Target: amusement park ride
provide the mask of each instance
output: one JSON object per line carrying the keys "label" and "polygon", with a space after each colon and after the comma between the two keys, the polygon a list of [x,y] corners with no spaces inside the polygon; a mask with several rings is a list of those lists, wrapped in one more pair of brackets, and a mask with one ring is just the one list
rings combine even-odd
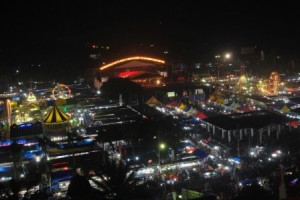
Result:
{"label": "amusement park ride", "polygon": [[[33,91],[32,86],[26,96],[25,94],[26,98],[22,101],[17,101],[12,99],[7,101],[5,108],[5,111],[7,120],[4,120],[9,122],[9,125],[14,124],[20,124],[26,122],[38,121],[42,121],[42,120],[44,116],[47,112],[47,104],[45,98],[40,98],[36,97]],[[71,90],[67,85],[62,84],[58,84],[52,89],[51,90],[50,101],[53,100],[58,101],[56,100],[63,99],[68,99],[72,97]]]}
{"label": "amusement park ride", "polygon": [[281,81],[278,72],[272,72],[269,78],[269,79],[262,81],[259,82],[258,87],[260,90],[262,94],[267,95],[277,95],[279,91],[280,81]]}
{"label": "amusement park ride", "polygon": [[61,99],[67,99],[72,97],[70,88],[66,85],[62,84],[59,84],[52,89],[52,93],[51,97],[56,100],[60,98]]}
{"label": "amusement park ride", "polygon": [[[256,94],[257,95],[263,95],[272,96],[282,94],[286,94],[286,90],[284,82],[281,82],[281,80],[278,72],[272,72],[268,79],[264,80],[260,80],[253,76],[251,76],[247,74],[242,74],[241,76],[237,77],[231,75],[224,79],[220,79],[218,80],[220,88],[217,88],[221,91],[225,91],[223,92],[231,94],[233,93],[237,94],[250,95]],[[225,89],[228,88],[230,89]]]}
{"label": "amusement park ride", "polygon": [[282,92],[283,88],[279,86],[284,85],[281,81],[280,77],[278,73],[279,72],[272,72],[269,78],[269,79],[257,81],[259,82],[256,85],[255,82],[256,82],[254,78],[247,77],[247,75],[242,75],[238,80],[238,81],[235,86],[235,92],[240,93],[252,94],[256,93],[264,95],[268,95],[270,96],[277,95]]}

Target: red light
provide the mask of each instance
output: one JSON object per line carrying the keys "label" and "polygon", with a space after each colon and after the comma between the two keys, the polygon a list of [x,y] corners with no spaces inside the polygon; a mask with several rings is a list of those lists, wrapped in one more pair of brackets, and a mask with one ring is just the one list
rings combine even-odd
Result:
{"label": "red light", "polygon": [[65,171],[71,169],[68,167],[64,167],[60,169],[63,171]]}
{"label": "red light", "polygon": [[291,124],[290,125],[293,127],[298,127],[298,122],[297,121],[293,121],[289,123]]}
{"label": "red light", "polygon": [[191,147],[193,148],[186,148],[185,152],[186,150],[186,153],[192,153],[197,149],[195,148]]}
{"label": "red light", "polygon": [[51,165],[54,166],[65,165],[69,163],[67,162],[61,162],[59,163],[55,163]]}
{"label": "red light", "polygon": [[124,78],[136,75],[141,72],[139,71],[128,71],[124,72],[120,72],[118,76]]}

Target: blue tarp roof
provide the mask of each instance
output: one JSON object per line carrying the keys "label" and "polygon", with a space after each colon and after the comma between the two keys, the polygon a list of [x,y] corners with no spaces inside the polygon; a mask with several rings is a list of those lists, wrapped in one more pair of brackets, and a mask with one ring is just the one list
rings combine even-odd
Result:
{"label": "blue tarp roof", "polygon": [[207,158],[209,154],[202,150],[198,149],[196,149],[193,153],[193,155],[197,156],[202,159],[206,158],[206,156]]}

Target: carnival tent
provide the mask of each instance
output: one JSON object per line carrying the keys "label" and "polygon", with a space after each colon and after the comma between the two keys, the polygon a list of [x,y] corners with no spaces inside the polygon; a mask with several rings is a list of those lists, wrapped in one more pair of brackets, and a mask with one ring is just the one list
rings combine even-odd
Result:
{"label": "carnival tent", "polygon": [[290,109],[286,106],[288,105],[284,105],[280,110],[280,112],[285,113],[291,112],[290,111]]}
{"label": "carnival tent", "polygon": [[252,111],[250,107],[248,106],[245,106],[238,108],[239,111],[244,112],[251,112]]}
{"label": "carnival tent", "polygon": [[159,101],[153,96],[145,103],[150,106],[160,105],[163,104]]}
{"label": "carnival tent", "polygon": [[167,106],[172,107],[177,107],[178,106],[178,102],[174,100],[168,104],[167,105]]}
{"label": "carnival tent", "polygon": [[186,113],[189,115],[194,115],[198,112],[197,111],[194,107],[190,107],[190,108]]}
{"label": "carnival tent", "polygon": [[207,118],[207,114],[206,116],[203,112],[199,111],[198,111],[195,116],[200,119],[203,119]]}
{"label": "carnival tent", "polygon": [[63,123],[67,122],[70,118],[68,115],[63,112],[55,105],[54,105],[50,111],[48,113],[44,119],[43,122],[47,124],[56,124]]}
{"label": "carnival tent", "polygon": [[184,110],[186,107],[186,105],[182,103],[181,103],[179,107],[178,108],[182,110]]}

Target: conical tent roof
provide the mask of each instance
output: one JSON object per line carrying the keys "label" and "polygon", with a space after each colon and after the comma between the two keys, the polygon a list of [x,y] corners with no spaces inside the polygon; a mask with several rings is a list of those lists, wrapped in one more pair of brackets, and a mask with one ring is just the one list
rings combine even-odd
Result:
{"label": "conical tent roof", "polygon": [[181,104],[178,108],[182,110],[184,110],[186,107],[186,105],[182,103]]}
{"label": "conical tent roof", "polygon": [[187,114],[191,114],[193,112],[194,108],[191,106],[188,111],[186,111]]}
{"label": "conical tent roof", "polygon": [[207,118],[207,114],[206,116],[203,112],[199,111],[194,115],[198,118],[201,119],[203,119]]}
{"label": "conical tent roof", "polygon": [[157,100],[153,95],[146,103],[147,105],[152,106],[161,104],[161,102]]}
{"label": "conical tent roof", "polygon": [[43,121],[44,123],[48,123],[55,124],[66,122],[71,118],[63,112],[55,105],[54,105],[50,111],[46,116]]}
{"label": "conical tent roof", "polygon": [[287,105],[285,105],[279,110],[283,113],[291,112],[290,111],[290,110]]}

